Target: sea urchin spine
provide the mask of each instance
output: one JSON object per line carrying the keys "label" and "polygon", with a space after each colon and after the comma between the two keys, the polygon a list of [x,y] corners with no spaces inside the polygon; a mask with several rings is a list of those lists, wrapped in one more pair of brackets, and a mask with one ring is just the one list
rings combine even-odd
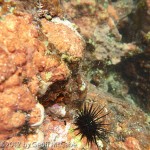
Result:
{"label": "sea urchin spine", "polygon": [[102,108],[98,107],[100,106],[94,107],[92,103],[90,106],[86,106],[88,105],[84,104],[83,109],[82,109],[76,113],[78,114],[75,117],[75,121],[74,123],[77,127],[73,130],[75,130],[79,131],[77,135],[81,135],[81,141],[82,139],[82,138],[86,137],[88,145],[94,143],[98,146],[97,140],[100,139],[101,139],[105,140],[108,133],[108,131],[105,127],[106,125],[110,125],[104,122],[105,117],[110,113],[103,114],[104,107]]}

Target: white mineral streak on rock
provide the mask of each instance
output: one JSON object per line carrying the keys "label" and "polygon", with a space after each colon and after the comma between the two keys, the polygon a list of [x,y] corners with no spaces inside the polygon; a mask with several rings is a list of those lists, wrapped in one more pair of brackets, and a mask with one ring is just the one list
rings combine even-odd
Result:
{"label": "white mineral streak on rock", "polygon": [[51,20],[51,21],[58,24],[62,24],[68,27],[73,31],[74,31],[77,36],[78,36],[83,40],[82,36],[77,32],[77,25],[74,25],[76,24],[69,22],[71,21],[66,20],[62,20],[58,17],[56,17]]}
{"label": "white mineral streak on rock", "polygon": [[40,112],[41,117],[39,121],[31,125],[33,127],[38,126],[42,124],[44,119],[44,107],[39,103],[37,103],[36,106],[36,108],[40,109],[41,114]]}
{"label": "white mineral streak on rock", "polygon": [[41,84],[39,92],[41,95],[44,95],[46,92],[48,88],[52,83],[50,82],[46,82],[42,80],[41,79],[40,84]]}

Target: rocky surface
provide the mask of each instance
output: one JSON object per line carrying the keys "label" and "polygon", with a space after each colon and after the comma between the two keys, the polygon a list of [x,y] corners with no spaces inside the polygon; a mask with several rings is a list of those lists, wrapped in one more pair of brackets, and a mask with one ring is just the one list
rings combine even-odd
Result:
{"label": "rocky surface", "polygon": [[[6,140],[10,143],[17,138],[21,139],[19,141],[24,139],[27,143],[40,140],[41,136],[41,131],[37,129],[42,123],[44,119],[44,107],[38,103],[38,98],[44,96],[47,90],[55,83],[61,81],[66,81],[66,85],[68,79],[71,74],[71,68],[67,67],[70,65],[65,61],[64,55],[68,55],[70,61],[74,59],[74,62],[77,63],[83,57],[84,43],[83,39],[77,32],[66,25],[61,22],[59,24],[45,20],[41,22],[44,28],[40,30],[38,26],[38,23],[34,23],[32,15],[28,13],[20,12],[15,10],[13,14],[9,13],[5,15],[1,15],[0,28],[1,31],[0,36],[0,81],[0,105],[1,109],[0,114],[1,114],[0,133],[0,140]],[[65,35],[69,34],[68,35],[68,39],[63,38],[66,36],[59,34],[58,30],[62,30]],[[53,31],[55,29],[53,33],[52,32],[52,37],[48,36],[48,40],[44,34],[47,34]],[[51,48],[48,48],[48,45],[55,45]],[[58,98],[57,97],[53,97],[53,101]],[[3,145],[0,147],[7,147],[7,145]],[[74,44],[78,42],[78,45]],[[5,4],[4,0],[2,3]]]}
{"label": "rocky surface", "polygon": [[[85,37],[87,44],[86,55],[86,59],[93,61],[107,62],[108,60],[109,64],[116,64],[120,62],[122,57],[128,55],[129,53],[133,53],[138,51],[138,50],[137,46],[132,43],[126,44],[128,43],[121,43],[122,36],[119,32],[116,25],[119,21],[119,20],[122,16],[121,14],[125,13],[126,11],[118,8],[119,6],[121,7],[126,2],[119,2],[118,1],[116,5],[111,5],[107,2],[106,1],[107,5],[106,9],[104,8],[102,3],[93,1],[94,0],[91,0],[87,1],[82,1],[78,3],[75,1],[73,1],[69,3],[65,3],[64,6],[66,10],[68,17],[69,18],[79,26],[81,34]],[[125,4],[128,5],[129,2]],[[119,10],[121,11],[123,12],[119,12]]]}
{"label": "rocky surface", "polygon": [[122,149],[126,150],[135,149],[148,150],[150,147],[149,143],[150,137],[148,116],[139,108],[126,101],[124,101],[118,98],[114,98],[112,95],[107,93],[102,90],[98,89],[94,86],[90,84],[89,85],[89,93],[87,94],[87,98],[95,100],[94,101],[96,106],[98,104],[101,106],[106,106],[106,111],[110,111],[110,113],[107,117],[106,119],[110,124],[109,128],[110,132],[109,139],[106,143],[104,141],[103,144],[103,149],[113,149],[111,150],[118,149]]}
{"label": "rocky surface", "polygon": [[[142,53],[132,56],[141,50],[135,43],[122,43],[122,36],[119,32],[117,23],[134,8],[132,0],[112,2],[104,1],[103,2],[90,0],[63,2],[63,7],[61,1],[55,0],[50,1],[46,0],[32,1],[34,0],[25,0],[9,1],[1,0],[0,3],[0,98],[0,149],[9,150],[23,149],[27,150],[38,150],[42,149],[46,150],[71,149],[82,150],[80,149],[95,150],[99,148],[93,143],[90,148],[86,142],[86,138],[81,139],[73,129],[75,128],[74,119],[76,113],[82,106],[83,102],[91,104],[95,106],[104,107],[103,113],[111,112],[104,118],[105,123],[110,123],[105,127],[110,131],[105,141],[98,139],[98,144],[100,149],[119,150],[150,150],[150,135],[149,116],[140,108],[136,105],[128,92],[130,88],[123,80],[119,81],[118,77],[115,73],[109,74],[109,68],[116,65],[124,69],[122,73],[128,77],[128,85],[133,86],[142,98],[149,98],[149,61],[148,56]],[[61,17],[65,15],[76,24],[74,24],[67,20]],[[115,98],[109,92],[110,90],[114,95],[121,94],[120,98]],[[145,5],[149,6],[149,1],[147,0]],[[149,110],[149,100],[146,104]],[[78,29],[84,38],[77,32]],[[125,61],[121,61],[124,55]],[[85,40],[87,48],[85,48]],[[127,58],[130,54],[131,58]],[[130,97],[128,101],[126,97]],[[99,85],[103,82],[102,86]]]}
{"label": "rocky surface", "polygon": [[[62,21],[58,18],[59,19],[55,18],[57,19],[53,19],[52,22],[47,22],[47,21],[43,19],[41,22],[42,27],[42,31],[46,36],[48,38],[48,42],[53,44],[57,51],[62,55],[64,56],[61,57],[65,57],[64,55],[68,55],[68,60],[79,59],[81,59],[83,56],[84,43],[82,42],[82,38],[76,30],[76,35],[75,32],[74,34],[75,30],[72,26],[71,28],[71,24],[69,21]],[[69,26],[70,28],[68,28]]]}
{"label": "rocky surface", "polygon": [[119,69],[122,73],[123,78],[126,80],[129,85],[131,89],[134,94],[136,93],[137,97],[136,100],[139,105],[146,111],[149,111],[150,109],[150,100],[149,102],[150,96],[150,83],[149,85],[150,81],[150,63],[149,59],[150,53],[149,51],[146,51],[146,52],[136,55],[125,60],[120,63]]}

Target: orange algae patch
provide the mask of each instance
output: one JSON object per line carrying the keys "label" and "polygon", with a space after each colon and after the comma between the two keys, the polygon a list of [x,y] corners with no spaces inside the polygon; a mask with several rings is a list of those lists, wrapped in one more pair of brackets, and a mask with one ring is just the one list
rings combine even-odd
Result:
{"label": "orange algae patch", "polygon": [[[0,139],[7,138],[12,135],[16,135],[21,129],[28,117],[31,118],[31,123],[35,123],[42,116],[37,117],[39,111],[35,112],[37,101],[36,97],[38,93],[40,93],[42,82],[40,81],[44,80],[43,74],[49,72],[53,75],[44,82],[55,82],[61,80],[65,80],[70,76],[70,71],[66,63],[61,60],[59,56],[51,55],[45,55],[46,48],[43,42],[38,39],[39,35],[36,26],[32,22],[32,16],[28,14],[23,13],[17,16],[10,14],[6,15],[0,22],[0,75],[0,109],[1,107],[0,115],[2,116],[0,119]],[[11,132],[7,131],[11,130]]]}

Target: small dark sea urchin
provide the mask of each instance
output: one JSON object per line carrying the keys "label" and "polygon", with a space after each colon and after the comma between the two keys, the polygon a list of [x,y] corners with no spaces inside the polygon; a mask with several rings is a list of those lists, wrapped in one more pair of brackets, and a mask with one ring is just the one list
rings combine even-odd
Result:
{"label": "small dark sea urchin", "polygon": [[83,109],[82,109],[76,113],[78,114],[76,115],[74,124],[77,126],[74,130],[78,130],[80,132],[76,135],[81,135],[81,141],[82,139],[82,138],[86,137],[88,145],[94,143],[98,146],[97,140],[100,139],[101,139],[105,140],[108,133],[109,133],[107,129],[104,127],[109,124],[104,123],[104,118],[110,113],[103,114],[104,107],[102,108],[101,108],[98,106],[94,107],[92,103],[90,106],[86,106],[88,105],[84,104]]}

